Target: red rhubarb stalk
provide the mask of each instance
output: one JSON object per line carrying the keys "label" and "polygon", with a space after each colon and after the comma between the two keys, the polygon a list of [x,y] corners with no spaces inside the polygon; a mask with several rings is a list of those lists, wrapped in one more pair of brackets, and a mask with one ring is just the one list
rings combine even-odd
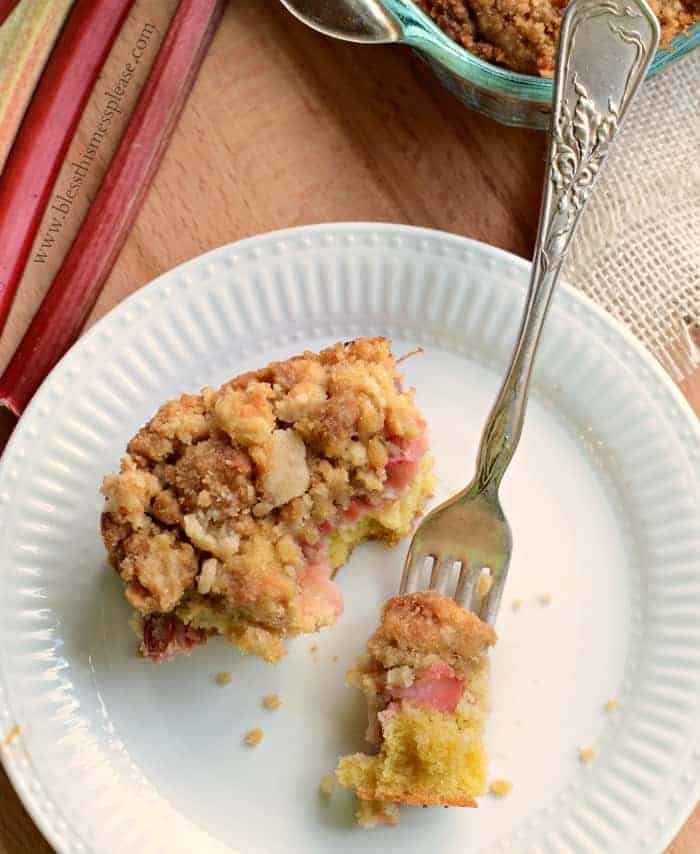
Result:
{"label": "red rhubarb stalk", "polygon": [[25,3],[5,26],[0,27],[0,174],[34,90],[74,0],[35,0],[29,4]]}
{"label": "red rhubarb stalk", "polygon": [[3,329],[17,287],[58,171],[98,73],[102,67],[114,39],[133,0],[78,0],[63,30],[48,62],[20,128],[0,179],[0,333]]}
{"label": "red rhubarb stalk", "polygon": [[62,265],[5,372],[0,379],[0,402],[19,416],[41,381],[77,336],[103,285],[138,213],[221,17],[226,0],[181,0],[118,148],[86,217]]}
{"label": "red rhubarb stalk", "polygon": [[0,26],[10,14],[18,3],[20,0],[0,0]]}

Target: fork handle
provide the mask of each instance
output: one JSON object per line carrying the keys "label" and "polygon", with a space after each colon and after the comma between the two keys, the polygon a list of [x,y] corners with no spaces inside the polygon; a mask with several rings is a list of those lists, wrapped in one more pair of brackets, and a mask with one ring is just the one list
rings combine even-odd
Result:
{"label": "fork handle", "polygon": [[519,442],[528,396],[529,381],[543,325],[568,248],[597,176],[607,156],[616,132],[647,71],[659,41],[659,23],[645,0],[573,0],[566,11],[561,29],[556,70],[555,94],[550,129],[550,140],[538,231],[525,310],[507,374],[485,426],[478,454],[476,476],[470,488],[479,492],[497,488]]}

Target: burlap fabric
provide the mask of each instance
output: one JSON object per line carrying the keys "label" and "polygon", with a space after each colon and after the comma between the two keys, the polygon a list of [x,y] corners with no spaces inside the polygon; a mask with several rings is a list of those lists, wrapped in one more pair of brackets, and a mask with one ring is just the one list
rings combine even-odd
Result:
{"label": "burlap fabric", "polygon": [[697,334],[700,322],[700,48],[645,84],[629,113],[581,223],[565,272],[566,278],[629,327],[679,381],[700,364]]}

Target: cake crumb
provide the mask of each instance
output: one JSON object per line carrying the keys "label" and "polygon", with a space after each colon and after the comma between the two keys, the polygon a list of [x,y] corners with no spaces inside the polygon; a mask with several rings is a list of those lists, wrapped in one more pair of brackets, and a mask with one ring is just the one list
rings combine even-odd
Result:
{"label": "cake crumb", "polygon": [[550,605],[552,602],[552,595],[549,591],[545,593],[541,594],[539,598],[542,605]]}
{"label": "cake crumb", "polygon": [[321,779],[319,786],[319,792],[323,797],[329,798],[334,794],[336,787],[336,777],[332,774],[327,774]]}
{"label": "cake crumb", "polygon": [[478,594],[482,597],[486,596],[490,590],[492,586],[493,582],[491,575],[487,573],[482,573],[479,577],[477,584],[477,590]]}
{"label": "cake crumb", "polygon": [[251,747],[256,746],[262,742],[264,735],[263,730],[259,728],[253,728],[246,734],[243,740],[246,745]]}
{"label": "cake crumb", "polygon": [[319,649],[318,644],[315,643],[310,645],[309,650],[311,654],[313,654],[317,653]]}
{"label": "cake crumb", "polygon": [[604,705],[604,710],[609,713],[612,712],[618,708],[619,702],[616,698],[610,698]]}
{"label": "cake crumb", "polygon": [[2,743],[4,747],[9,747],[14,740],[19,736],[20,732],[20,728],[18,724],[14,724],[7,733],[4,738]]}
{"label": "cake crumb", "polygon": [[332,662],[334,663],[338,662],[339,658],[339,656],[338,655],[334,655],[332,658]]}
{"label": "cake crumb", "polygon": [[363,828],[368,829],[381,825],[396,825],[399,820],[399,806],[397,803],[376,801],[370,801],[357,799],[356,804],[356,808],[355,815],[358,825]]}
{"label": "cake crumb", "polygon": [[581,763],[585,764],[589,762],[596,756],[597,752],[594,748],[590,747],[583,747],[578,749],[578,753],[579,759]]}
{"label": "cake crumb", "polygon": [[262,704],[266,709],[270,710],[274,710],[278,709],[281,705],[281,700],[277,693],[271,693],[264,696],[262,700]]}
{"label": "cake crumb", "polygon": [[513,783],[504,779],[496,779],[491,782],[489,786],[489,792],[498,797],[504,797],[509,794],[509,793],[513,787]]}
{"label": "cake crumb", "polygon": [[415,678],[415,672],[411,667],[404,665],[392,668],[386,672],[386,683],[388,688],[407,688],[413,685]]}
{"label": "cake crumb", "polygon": [[229,671],[223,671],[215,673],[214,680],[218,686],[226,686],[231,682],[232,676]]}
{"label": "cake crumb", "polygon": [[519,597],[518,597],[514,599],[513,600],[511,604],[512,610],[516,612],[520,610],[523,604],[523,599]]}

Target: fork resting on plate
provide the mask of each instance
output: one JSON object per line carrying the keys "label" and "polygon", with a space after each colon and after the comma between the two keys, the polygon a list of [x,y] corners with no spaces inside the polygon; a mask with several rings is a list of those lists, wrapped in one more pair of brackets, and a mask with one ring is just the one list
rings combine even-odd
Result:
{"label": "fork resting on plate", "polygon": [[473,480],[467,487],[429,513],[414,533],[404,566],[399,593],[408,593],[424,587],[426,566],[430,565],[428,587],[453,596],[459,605],[473,609],[486,623],[495,623],[513,549],[511,531],[499,498],[499,485],[517,447],[521,435],[533,365],[545,318],[573,235],[620,124],[644,77],[659,42],[659,23],[645,0],[573,0],[564,16],[559,43],[547,167],[531,276],[523,318],[507,374],[483,431]]}

